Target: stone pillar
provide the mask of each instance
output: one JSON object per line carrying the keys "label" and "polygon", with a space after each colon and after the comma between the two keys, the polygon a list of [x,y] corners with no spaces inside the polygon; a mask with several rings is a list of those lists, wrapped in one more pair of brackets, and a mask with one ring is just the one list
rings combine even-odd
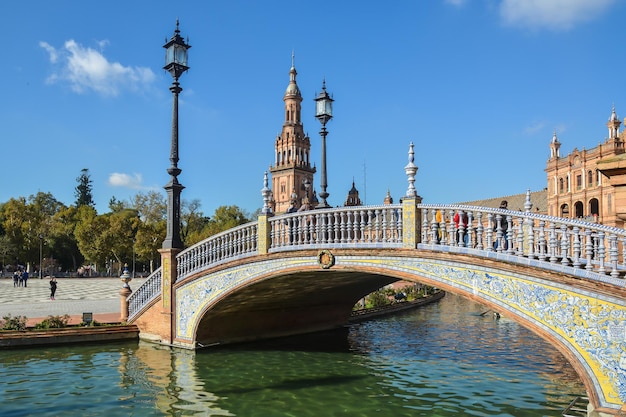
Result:
{"label": "stone pillar", "polygon": [[421,242],[421,235],[422,213],[418,208],[417,205],[421,203],[422,199],[420,196],[415,196],[411,197],[404,197],[402,200],[402,207],[403,247],[413,249],[417,248],[417,244]]}
{"label": "stone pillar", "polygon": [[123,272],[120,279],[123,283],[123,287],[119,290],[120,300],[120,310],[121,314],[120,319],[121,322],[126,322],[128,318],[129,312],[129,308],[128,297],[131,295],[132,291],[128,283],[132,280],[132,278],[128,270],[128,265],[125,263]]}
{"label": "stone pillar", "polygon": [[257,236],[258,240],[257,244],[258,254],[267,254],[269,249],[271,245],[271,227],[269,221],[270,215],[266,214],[261,214],[258,218],[258,223]]}
{"label": "stone pillar", "polygon": [[409,146],[408,159],[408,163],[404,168],[406,173],[409,185],[405,196],[402,200],[403,226],[403,247],[407,248],[416,249],[417,244],[421,242],[421,231],[422,221],[421,223],[422,212],[418,209],[417,205],[421,203],[422,199],[417,193],[414,185],[415,181],[415,176],[419,168],[414,163],[414,144],[411,142]]}
{"label": "stone pillar", "polygon": [[159,334],[162,343],[168,344],[172,344],[175,338],[176,323],[175,310],[175,294],[174,287],[177,277],[177,254],[181,252],[181,249],[171,248],[164,248],[159,250],[161,257],[162,273],[161,292],[161,303],[160,308],[162,317],[159,326]]}

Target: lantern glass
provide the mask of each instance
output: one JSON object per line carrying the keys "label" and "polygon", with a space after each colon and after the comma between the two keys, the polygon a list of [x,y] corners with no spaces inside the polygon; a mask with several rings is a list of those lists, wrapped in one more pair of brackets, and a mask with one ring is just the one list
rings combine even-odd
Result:
{"label": "lantern glass", "polygon": [[166,54],[166,65],[173,64],[177,64],[187,66],[187,48],[183,45],[174,43],[167,47]]}
{"label": "lantern glass", "polygon": [[317,100],[316,107],[316,116],[332,116],[332,99],[331,101],[328,97],[324,97]]}

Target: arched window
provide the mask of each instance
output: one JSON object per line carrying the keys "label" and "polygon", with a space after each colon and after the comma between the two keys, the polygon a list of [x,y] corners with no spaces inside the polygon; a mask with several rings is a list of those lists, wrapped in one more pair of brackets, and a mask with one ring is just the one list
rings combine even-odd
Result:
{"label": "arched window", "polygon": [[567,204],[563,204],[561,207],[560,212],[560,217],[569,218],[569,207]]}
{"label": "arched window", "polygon": [[580,218],[584,217],[584,207],[582,202],[579,201],[574,204],[575,217],[578,218]]}
{"label": "arched window", "polygon": [[564,180],[563,178],[559,178],[559,192],[560,194],[564,193]]}
{"label": "arched window", "polygon": [[593,173],[590,169],[587,174],[587,183],[588,187],[592,187],[593,185]]}
{"label": "arched window", "polygon": [[598,199],[594,198],[591,198],[589,202],[589,214],[592,216],[599,216],[599,203]]}

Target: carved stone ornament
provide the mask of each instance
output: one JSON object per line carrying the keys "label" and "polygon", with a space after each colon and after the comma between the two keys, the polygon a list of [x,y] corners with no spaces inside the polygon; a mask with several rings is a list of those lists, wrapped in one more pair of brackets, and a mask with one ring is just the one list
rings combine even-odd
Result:
{"label": "carved stone ornament", "polygon": [[335,262],[335,258],[333,254],[328,250],[321,250],[318,254],[318,262],[323,269],[327,269],[331,268],[334,264]]}

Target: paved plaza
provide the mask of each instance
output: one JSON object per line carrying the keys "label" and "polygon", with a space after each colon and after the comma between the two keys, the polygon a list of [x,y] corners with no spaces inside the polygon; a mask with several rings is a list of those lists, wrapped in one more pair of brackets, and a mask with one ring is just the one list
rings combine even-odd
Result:
{"label": "paved plaza", "polygon": [[[30,278],[26,287],[14,287],[12,278],[3,277],[0,281],[0,318],[10,314],[14,316],[25,316],[30,319],[67,314],[71,316],[81,316],[85,312],[93,313],[96,320],[98,320],[98,315],[119,319],[120,313],[120,299],[119,292],[123,284],[120,279],[115,277],[105,278],[58,278],[55,300],[50,300],[49,279]],[[145,278],[135,278],[130,283],[131,288],[137,288],[144,282]]]}

